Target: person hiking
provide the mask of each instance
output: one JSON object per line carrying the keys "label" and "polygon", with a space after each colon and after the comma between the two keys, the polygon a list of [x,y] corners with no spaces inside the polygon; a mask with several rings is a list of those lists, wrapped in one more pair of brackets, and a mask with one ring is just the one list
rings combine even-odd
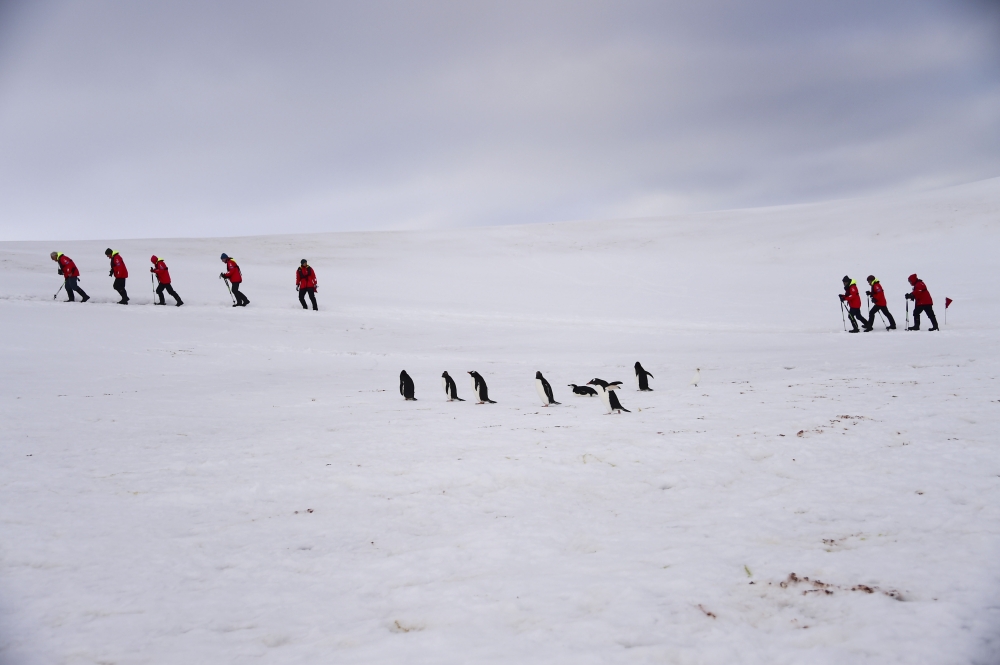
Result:
{"label": "person hiking", "polygon": [[305,299],[307,294],[310,298],[313,310],[318,310],[316,295],[315,295],[318,288],[317,278],[313,268],[308,263],[306,259],[301,259],[299,267],[296,272],[296,289],[298,292],[298,297],[303,309],[308,309]]}
{"label": "person hiking", "polygon": [[842,280],[844,287],[845,294],[840,294],[840,300],[847,303],[849,318],[854,329],[847,332],[856,333],[860,332],[857,324],[857,320],[861,320],[865,332],[870,332],[872,329],[870,322],[865,319],[860,310],[861,304],[859,292],[855,281],[846,275]]}
{"label": "person hiking", "polygon": [[119,294],[121,299],[117,304],[128,305],[129,299],[125,287],[128,272],[120,253],[109,248],[105,250],[105,254],[110,260],[110,266],[109,275],[114,277],[113,287]]}
{"label": "person hiking", "polygon": [[150,268],[150,272],[155,274],[158,282],[155,292],[159,298],[159,302],[153,302],[157,305],[166,305],[164,293],[165,290],[175,299],[177,308],[184,304],[179,296],[173,288],[169,270],[164,260],[160,257],[154,255],[149,259],[154,266]]}
{"label": "person hiking", "polygon": [[242,276],[240,268],[234,259],[223,253],[220,258],[226,265],[226,272],[220,274],[220,277],[229,281],[231,285],[233,295],[236,301],[233,306],[235,307],[240,306],[245,307],[250,301],[240,290],[242,282]]}
{"label": "person hiking", "polygon": [[49,258],[58,263],[59,267],[56,272],[64,277],[65,289],[68,296],[67,302],[75,302],[74,292],[81,294],[81,302],[87,302],[90,298],[78,285],[80,273],[74,261],[63,253],[52,251]]}
{"label": "person hiking", "polygon": [[872,274],[866,278],[871,290],[865,292],[871,299],[873,304],[869,313],[869,322],[872,326],[875,320],[874,318],[876,314],[881,313],[888,319],[888,329],[892,330],[896,329],[896,324],[891,314],[887,308],[887,303],[883,288],[879,281]]}
{"label": "person hiking", "polygon": [[935,331],[939,330],[938,324],[933,309],[933,300],[924,282],[918,278],[916,274],[912,274],[908,277],[908,281],[912,287],[912,292],[905,295],[906,299],[914,301],[915,306],[914,313],[914,325],[907,330],[920,330],[920,313],[926,313],[931,322],[932,326],[928,331]]}

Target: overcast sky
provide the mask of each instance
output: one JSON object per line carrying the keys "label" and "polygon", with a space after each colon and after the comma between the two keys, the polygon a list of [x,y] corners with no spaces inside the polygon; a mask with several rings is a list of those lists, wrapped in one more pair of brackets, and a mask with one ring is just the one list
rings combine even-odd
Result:
{"label": "overcast sky", "polygon": [[1000,1],[787,0],[655,2],[434,1],[282,2],[0,0],[0,239],[64,239],[223,235],[481,225],[645,216],[691,211],[814,201],[941,186],[1000,176]]}

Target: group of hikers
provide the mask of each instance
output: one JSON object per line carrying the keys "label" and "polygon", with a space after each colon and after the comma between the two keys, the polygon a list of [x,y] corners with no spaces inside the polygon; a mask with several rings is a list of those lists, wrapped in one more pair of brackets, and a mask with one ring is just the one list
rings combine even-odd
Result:
{"label": "group of hikers", "polygon": [[[887,320],[887,330],[896,329],[896,324],[892,315],[889,311],[883,287],[872,274],[866,278],[870,288],[866,293],[872,304],[867,320],[861,313],[861,300],[856,281],[847,276],[843,278],[844,293],[839,295],[842,308],[846,305],[848,309],[848,317],[853,327],[849,332],[854,333],[860,332],[857,321],[862,323],[864,332],[872,332],[876,314],[883,314]],[[905,298],[915,304],[913,325],[906,330],[920,330],[920,315],[925,312],[932,325],[930,332],[939,330],[938,324],[933,308],[933,300],[924,282],[914,273],[907,278],[912,288],[910,293],[905,294]]]}
{"label": "group of hikers", "polygon": [[[87,302],[91,297],[79,287],[80,272],[75,263],[71,258],[62,253],[53,251],[49,257],[59,265],[58,274],[64,276],[64,286],[68,297],[67,302],[75,302],[75,294],[81,295],[81,302]],[[303,309],[307,309],[306,296],[310,299],[313,310],[318,310],[316,295],[318,284],[315,272],[306,259],[302,259],[296,273],[295,283]],[[234,259],[223,252],[220,258],[226,265],[226,270],[219,275],[224,280],[233,300],[233,307],[245,307],[250,301],[241,290],[243,280],[240,268]],[[153,266],[149,269],[159,282],[155,292],[159,300],[153,305],[166,305],[164,291],[170,294],[175,300],[178,307],[184,304],[172,286],[169,270],[163,258],[154,255],[149,258]],[[130,299],[126,290],[127,268],[123,259],[119,252],[109,248],[104,251],[110,262],[109,277],[114,277],[113,288],[121,296],[117,304],[127,305]]]}

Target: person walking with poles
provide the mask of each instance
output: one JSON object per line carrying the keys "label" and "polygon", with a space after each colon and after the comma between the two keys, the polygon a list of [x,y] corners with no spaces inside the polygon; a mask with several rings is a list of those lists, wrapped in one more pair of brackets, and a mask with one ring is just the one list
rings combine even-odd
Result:
{"label": "person walking with poles", "polygon": [[298,292],[298,297],[303,309],[308,309],[305,299],[308,293],[314,311],[318,310],[317,302],[315,294],[318,288],[317,278],[315,273],[311,266],[309,266],[306,259],[301,259],[299,267],[296,272],[296,289]]}
{"label": "person walking with poles", "polygon": [[905,295],[906,299],[914,301],[915,306],[914,311],[914,325],[907,330],[920,330],[920,313],[926,313],[931,322],[932,326],[928,331],[935,331],[939,330],[938,324],[933,309],[933,300],[924,282],[918,278],[916,274],[912,274],[907,278],[912,288],[911,293]]}
{"label": "person walking with poles", "polygon": [[129,301],[125,286],[128,275],[127,269],[122,258],[118,252],[109,248],[105,250],[105,254],[110,260],[110,265],[109,276],[115,277],[113,287],[120,295],[121,299],[117,304],[127,305]]}
{"label": "person walking with poles", "polygon": [[856,333],[860,332],[857,324],[857,320],[861,320],[865,332],[869,332],[872,330],[871,323],[864,318],[860,310],[861,304],[859,292],[855,281],[846,275],[842,280],[845,293],[839,296],[842,303],[847,303],[848,309],[848,315],[854,329],[847,332]]}
{"label": "person walking with poles", "polygon": [[220,258],[226,265],[226,272],[220,273],[220,277],[225,280],[231,285],[231,291],[235,300],[234,307],[240,306],[245,307],[250,301],[240,290],[242,279],[241,271],[236,261],[223,252]]}
{"label": "person walking with poles", "polygon": [[150,260],[153,265],[150,270],[156,277],[159,284],[154,292],[159,297],[159,302],[154,302],[154,305],[165,305],[164,289],[176,300],[176,306],[178,307],[184,304],[171,285],[171,279],[168,268],[162,258],[152,255]]}
{"label": "person walking with poles", "polygon": [[871,300],[874,303],[869,312],[869,325],[874,326],[874,316],[878,313],[882,313],[888,320],[887,330],[892,330],[896,329],[896,324],[891,314],[887,308],[887,304],[883,288],[879,281],[873,275],[869,275],[866,279],[871,289],[865,293]]}
{"label": "person walking with poles", "polygon": [[64,254],[54,251],[50,253],[50,258],[58,263],[59,267],[57,273],[64,277],[64,283],[68,298],[67,302],[75,302],[74,292],[81,294],[81,302],[87,302],[90,298],[78,285],[78,281],[80,277],[80,272],[72,259]]}

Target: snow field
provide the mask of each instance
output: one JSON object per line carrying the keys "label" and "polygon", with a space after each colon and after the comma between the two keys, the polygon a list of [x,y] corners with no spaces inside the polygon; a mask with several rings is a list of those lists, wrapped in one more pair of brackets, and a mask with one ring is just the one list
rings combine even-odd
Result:
{"label": "snow field", "polygon": [[[133,306],[112,306],[101,241],[60,245],[80,265],[91,304],[52,303],[57,282],[47,243],[0,244],[3,458],[0,473],[0,656],[3,663],[358,662],[986,663],[996,658],[1000,459],[996,444],[1000,334],[991,271],[1000,188],[993,181],[928,195],[644,222],[593,223],[439,232],[110,243],[128,261]],[[881,277],[900,326],[905,275],[924,275],[937,303],[956,298],[944,332],[843,334],[835,308],[841,275]],[[164,254],[185,308],[142,306],[147,256]],[[596,377],[626,382],[619,398],[632,414],[604,415],[598,399],[574,396],[566,386]],[[251,307],[233,310],[218,276],[221,250],[241,262]],[[293,275],[298,258],[308,258],[320,276],[320,313],[300,311]],[[496,404],[446,403],[439,376],[447,368],[464,398],[473,399],[466,370],[483,373]],[[542,370],[563,406],[541,407],[532,382]],[[631,365],[638,359],[654,376],[652,393],[636,393]],[[418,402],[404,402],[396,390],[401,368],[414,377]],[[703,383],[687,385],[697,366]]]}

